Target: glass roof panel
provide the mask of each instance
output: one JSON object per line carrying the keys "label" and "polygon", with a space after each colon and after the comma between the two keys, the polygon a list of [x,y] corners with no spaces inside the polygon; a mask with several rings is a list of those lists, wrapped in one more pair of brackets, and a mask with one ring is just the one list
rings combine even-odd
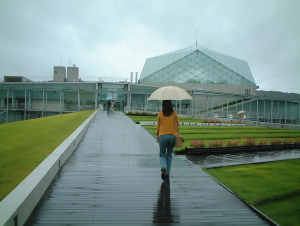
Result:
{"label": "glass roof panel", "polygon": [[147,59],[140,78],[141,82],[168,83],[172,82],[177,83],[197,82],[204,83],[228,84],[245,85],[255,85],[253,77],[246,61],[240,60],[202,47],[192,46],[190,47]]}

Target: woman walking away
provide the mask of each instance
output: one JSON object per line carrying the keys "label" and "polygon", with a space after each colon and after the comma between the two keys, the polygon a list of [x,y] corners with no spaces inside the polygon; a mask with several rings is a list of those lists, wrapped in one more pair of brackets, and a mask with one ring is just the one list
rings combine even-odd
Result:
{"label": "woman walking away", "polygon": [[173,109],[171,100],[163,100],[162,105],[162,111],[158,113],[157,120],[157,142],[159,143],[160,151],[160,155],[161,177],[163,180],[168,179],[171,171],[173,149],[175,145],[175,136],[177,136],[177,128],[179,125],[179,121],[177,112]]}

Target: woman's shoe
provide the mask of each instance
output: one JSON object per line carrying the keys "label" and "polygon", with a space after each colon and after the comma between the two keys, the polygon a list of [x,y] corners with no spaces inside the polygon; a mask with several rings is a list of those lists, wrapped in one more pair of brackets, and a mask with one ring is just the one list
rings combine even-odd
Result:
{"label": "woman's shoe", "polygon": [[161,179],[164,180],[165,180],[166,176],[166,170],[164,166],[161,170],[162,174],[161,172]]}
{"label": "woman's shoe", "polygon": [[166,174],[165,176],[165,180],[169,180],[169,174]]}

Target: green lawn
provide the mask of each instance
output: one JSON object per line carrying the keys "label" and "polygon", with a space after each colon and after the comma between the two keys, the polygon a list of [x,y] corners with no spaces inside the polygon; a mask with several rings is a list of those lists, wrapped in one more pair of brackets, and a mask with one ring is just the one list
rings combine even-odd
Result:
{"label": "green lawn", "polygon": [[226,167],[210,169],[202,169],[205,171],[249,203],[253,205],[272,219],[281,225],[300,225],[300,175],[300,159],[293,159],[295,160],[290,160],[259,164]]}
{"label": "green lawn", "polygon": [[94,113],[94,110],[90,111],[85,111],[48,117],[10,123],[2,124],[0,126],[0,201],[11,191],[28,175],[57,147],[83,123],[88,117]]}

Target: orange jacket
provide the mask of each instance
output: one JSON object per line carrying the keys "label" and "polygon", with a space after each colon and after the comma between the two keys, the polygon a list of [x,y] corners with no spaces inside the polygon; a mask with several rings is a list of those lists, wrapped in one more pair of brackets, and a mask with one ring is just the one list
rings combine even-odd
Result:
{"label": "orange jacket", "polygon": [[179,121],[177,112],[175,110],[169,117],[167,116],[163,116],[163,112],[162,111],[158,113],[157,120],[157,131],[156,133],[157,137],[167,134],[171,134],[175,136],[177,136],[178,130],[175,126],[175,120],[177,128],[179,125]]}

